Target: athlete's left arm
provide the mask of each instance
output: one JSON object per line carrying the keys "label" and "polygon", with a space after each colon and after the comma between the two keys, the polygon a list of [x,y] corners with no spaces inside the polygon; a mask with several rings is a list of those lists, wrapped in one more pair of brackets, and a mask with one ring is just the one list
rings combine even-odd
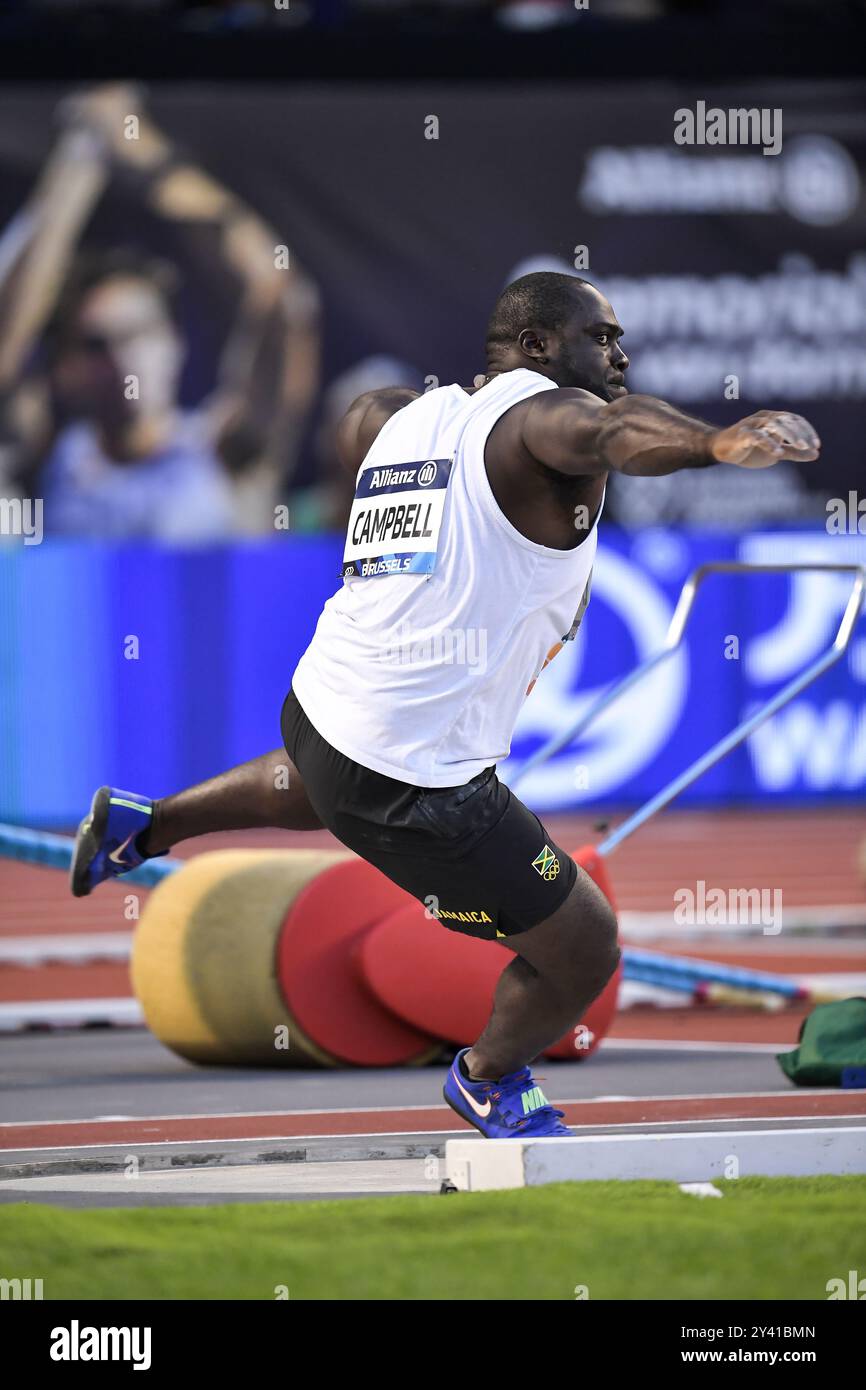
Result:
{"label": "athlete's left arm", "polygon": [[337,452],[343,467],[354,477],[383,426],[390,417],[421,394],[417,391],[404,387],[395,386],[371,391],[363,394],[354,401],[339,424],[337,432]]}
{"label": "athlete's left arm", "polygon": [[748,468],[768,467],[782,458],[808,462],[818,457],[821,441],[808,421],[790,412],[761,410],[724,429],[683,413],[665,401],[645,395],[627,395],[607,404],[582,389],[563,388],[539,393],[509,412],[514,418],[520,444],[533,459],[555,470],[575,476],[596,476],[610,471],[639,476],[657,476],[726,462]]}

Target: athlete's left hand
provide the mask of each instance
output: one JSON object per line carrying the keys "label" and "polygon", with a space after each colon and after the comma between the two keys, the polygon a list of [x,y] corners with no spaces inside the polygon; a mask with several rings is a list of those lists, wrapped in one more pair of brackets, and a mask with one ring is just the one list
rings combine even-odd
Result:
{"label": "athlete's left hand", "polygon": [[805,462],[818,458],[821,445],[819,437],[810,423],[803,417],[789,411],[757,411],[727,429],[719,430],[711,442],[711,451],[715,460],[749,468],[766,468],[783,459]]}

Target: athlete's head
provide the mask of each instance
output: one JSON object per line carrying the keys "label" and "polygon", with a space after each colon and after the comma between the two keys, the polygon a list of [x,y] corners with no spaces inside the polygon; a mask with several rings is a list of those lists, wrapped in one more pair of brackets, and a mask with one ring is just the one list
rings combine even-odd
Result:
{"label": "athlete's head", "polygon": [[507,286],[498,299],[488,325],[486,341],[487,369],[489,375],[524,367],[548,377],[560,387],[583,387],[607,402],[626,392],[622,379],[629,362],[619,343],[622,330],[608,301],[588,282],[576,276],[552,272],[527,273]]}

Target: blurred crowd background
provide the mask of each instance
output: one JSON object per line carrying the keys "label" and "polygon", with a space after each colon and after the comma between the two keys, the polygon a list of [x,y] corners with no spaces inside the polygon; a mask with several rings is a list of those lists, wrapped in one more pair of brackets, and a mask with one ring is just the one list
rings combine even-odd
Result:
{"label": "blurred crowd background", "polygon": [[606,291],[625,328],[632,389],[648,391],[722,424],[761,405],[809,414],[826,443],[821,468],[787,466],[746,478],[736,469],[611,485],[608,517],[628,527],[681,522],[738,526],[823,520],[829,498],[846,496],[864,475],[866,424],[865,84],[749,82],[705,92],[711,104],[778,108],[784,121],[781,153],[741,146],[691,147],[673,143],[673,113],[700,100],[701,88],[687,83],[406,86],[102,83],[6,86],[0,104],[0,495],[42,498],[45,534],[190,543],[240,535],[341,529],[352,491],[335,458],[334,426],[355,395],[399,383],[423,390],[482,371],[485,320],[502,285],[528,269],[553,268],[582,274]]}

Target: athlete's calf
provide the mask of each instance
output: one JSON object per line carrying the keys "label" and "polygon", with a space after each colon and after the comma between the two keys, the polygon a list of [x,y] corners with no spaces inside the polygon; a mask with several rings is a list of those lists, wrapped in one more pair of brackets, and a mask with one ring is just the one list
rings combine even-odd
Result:
{"label": "athlete's calf", "polygon": [[517,954],[498,980],[490,1022],[465,1058],[471,1077],[497,1079],[527,1065],[547,1046],[562,1037],[579,1020],[613,975],[622,954],[617,943],[617,918],[607,899],[590,877],[580,867],[573,889],[561,907],[541,924],[502,943]]}
{"label": "athlete's calf", "polygon": [[140,841],[140,847],[149,855],[164,853],[181,841],[214,832],[253,828],[279,828],[297,830],[320,829],[322,824],[309,800],[299,773],[282,748],[238,766],[202,783],[155,802],[151,827]]}

